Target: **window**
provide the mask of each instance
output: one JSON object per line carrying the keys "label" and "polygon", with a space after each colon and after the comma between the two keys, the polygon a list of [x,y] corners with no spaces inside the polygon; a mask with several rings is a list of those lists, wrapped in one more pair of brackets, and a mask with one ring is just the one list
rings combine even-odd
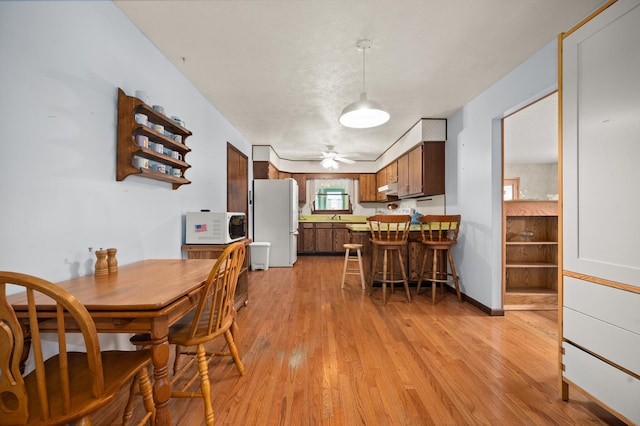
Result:
{"label": "window", "polygon": [[316,195],[312,207],[312,213],[352,213],[351,197],[350,195],[353,191],[353,179],[314,179],[312,188]]}
{"label": "window", "polygon": [[519,178],[504,178],[503,200],[515,200],[519,199]]}

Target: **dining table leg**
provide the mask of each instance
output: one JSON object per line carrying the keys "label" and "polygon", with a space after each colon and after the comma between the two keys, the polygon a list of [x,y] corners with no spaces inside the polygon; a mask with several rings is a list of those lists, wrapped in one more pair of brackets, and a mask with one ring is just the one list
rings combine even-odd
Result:
{"label": "dining table leg", "polygon": [[171,426],[171,415],[169,407],[169,401],[171,393],[171,387],[168,375],[169,352],[168,333],[168,322],[167,318],[157,318],[153,320],[151,332],[152,346],[152,360],[154,371],[153,395],[156,411],[155,425]]}

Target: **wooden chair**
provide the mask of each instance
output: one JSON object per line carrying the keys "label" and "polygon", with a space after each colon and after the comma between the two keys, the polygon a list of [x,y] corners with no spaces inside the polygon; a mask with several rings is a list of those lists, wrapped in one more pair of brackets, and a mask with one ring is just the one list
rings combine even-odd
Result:
{"label": "wooden chair", "polygon": [[[382,283],[383,296],[382,301],[383,307],[386,303],[386,287],[389,283],[393,294],[393,284],[403,282],[405,288],[408,302],[411,302],[409,287],[402,251],[407,249],[409,232],[411,219],[411,215],[375,215],[367,219],[371,232],[371,239],[373,255],[372,265],[369,282],[369,295],[371,295],[373,287],[374,281],[378,281]],[[394,271],[395,258],[400,268],[400,277]],[[379,260],[382,260],[382,265],[379,265]],[[380,258],[380,252],[382,252],[382,258]],[[379,274],[381,278],[375,278]],[[377,267],[381,266],[380,271]]]}
{"label": "wooden chair", "polygon": [[[231,356],[241,377],[246,373],[233,337],[238,335],[236,320],[237,313],[233,305],[238,278],[246,253],[245,243],[235,243],[226,248],[217,260],[199,294],[200,299],[196,309],[170,328],[168,342],[176,345],[174,368],[174,375],[171,381],[172,388],[171,397],[180,398],[191,398],[200,397],[204,399],[206,424],[210,426],[214,424],[214,415],[211,401],[208,365],[213,356]],[[229,352],[208,352],[204,345],[223,335],[229,348]],[[178,380],[196,360],[199,372],[179,390],[174,390]],[[136,335],[130,340],[137,345],[149,345],[150,335]],[[200,375],[200,392],[186,391]],[[180,366],[182,355],[190,356],[188,362]],[[191,346],[196,346],[196,352],[188,350]]]}
{"label": "wooden chair", "polygon": [[[151,360],[150,351],[109,351],[101,352],[94,322],[85,307],[70,293],[47,281],[28,275],[10,272],[0,272],[0,425],[61,425],[80,420],[77,424],[91,425],[89,414],[110,402],[122,387],[130,382],[137,375],[147,411],[141,424],[154,417],[155,409],[153,403],[151,386],[146,368]],[[7,299],[7,283],[25,288],[29,318],[19,320]],[[41,337],[41,332],[57,332],[59,354],[44,361]],[[87,352],[67,352],[66,341],[66,326],[81,331]],[[36,368],[23,377],[21,371],[21,364],[26,358],[31,348]],[[56,310],[39,311],[38,301],[47,298],[56,301]]]}
{"label": "wooden chair", "polygon": [[[417,287],[418,294],[424,279],[432,282],[432,304],[435,304],[436,290],[437,283],[441,284],[442,289],[444,284],[450,282],[454,283],[458,299],[461,303],[461,295],[459,285],[459,281],[450,249],[457,244],[457,239],[460,227],[461,215],[427,215],[418,218],[421,230],[422,243],[425,247],[420,275]],[[425,271],[430,250],[432,254],[430,269],[425,279]],[[451,273],[447,270],[450,265]]]}

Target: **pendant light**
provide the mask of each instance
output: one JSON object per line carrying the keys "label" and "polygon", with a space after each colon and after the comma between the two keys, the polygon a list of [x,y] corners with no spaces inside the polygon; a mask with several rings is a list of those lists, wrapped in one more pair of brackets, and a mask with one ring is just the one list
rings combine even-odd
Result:
{"label": "pendant light", "polygon": [[366,92],[365,79],[365,56],[366,50],[371,49],[372,43],[370,40],[364,39],[357,42],[356,47],[363,52],[363,85],[359,100],[346,106],[342,112],[339,121],[343,126],[353,128],[369,128],[378,126],[384,124],[389,120],[390,116],[381,104],[375,101],[368,99]]}

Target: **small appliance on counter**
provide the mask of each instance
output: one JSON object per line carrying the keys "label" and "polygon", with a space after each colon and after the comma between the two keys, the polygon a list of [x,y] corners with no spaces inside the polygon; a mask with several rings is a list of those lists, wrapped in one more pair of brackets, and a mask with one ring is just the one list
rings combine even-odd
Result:
{"label": "small appliance on counter", "polygon": [[198,212],[186,212],[185,239],[185,244],[227,244],[244,239],[247,235],[247,223],[246,214],[242,212],[217,212],[202,211]]}

